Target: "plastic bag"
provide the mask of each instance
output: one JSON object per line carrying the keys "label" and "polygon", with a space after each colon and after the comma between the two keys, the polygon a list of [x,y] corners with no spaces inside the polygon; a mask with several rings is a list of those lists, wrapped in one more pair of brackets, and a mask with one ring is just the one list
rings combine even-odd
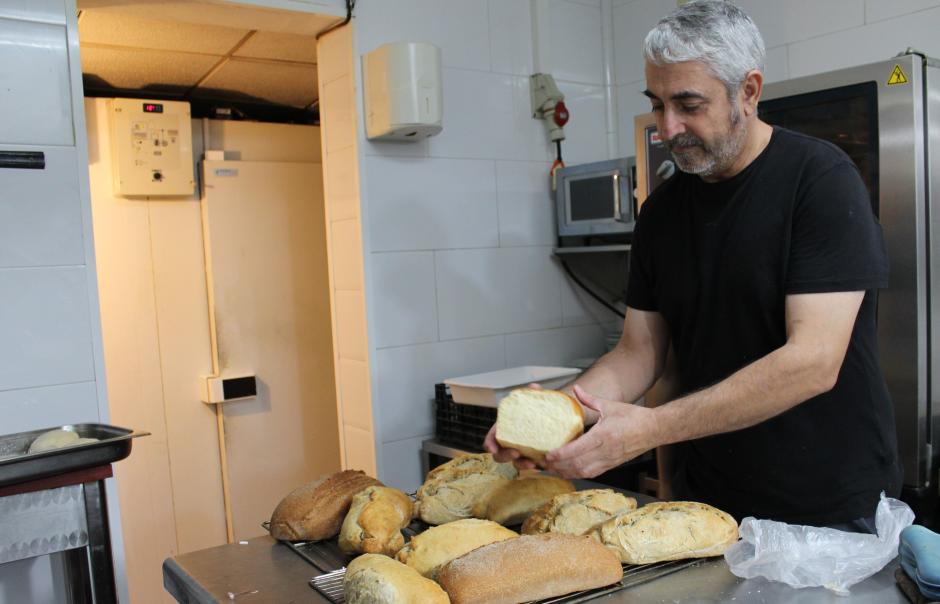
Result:
{"label": "plastic bag", "polygon": [[740,540],[726,551],[725,558],[733,574],[743,578],[763,577],[797,587],[822,586],[840,595],[848,595],[848,588],[876,573],[897,556],[900,532],[914,521],[914,513],[906,504],[896,499],[888,498],[882,492],[875,516],[877,535],[850,533],[834,529],[792,525],[776,521],[745,518],[740,526]]}

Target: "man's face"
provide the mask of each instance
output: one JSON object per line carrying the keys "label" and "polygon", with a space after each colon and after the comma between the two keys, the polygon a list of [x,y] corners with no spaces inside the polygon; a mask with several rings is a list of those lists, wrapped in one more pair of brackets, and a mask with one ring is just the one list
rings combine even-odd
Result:
{"label": "man's face", "polygon": [[693,61],[659,66],[646,62],[646,77],[647,89],[643,92],[650,98],[659,133],[667,150],[671,153],[679,168],[688,173],[697,174],[709,180],[721,180],[741,154],[747,135],[746,123],[741,114],[737,100],[729,101],[726,86],[701,63]]}

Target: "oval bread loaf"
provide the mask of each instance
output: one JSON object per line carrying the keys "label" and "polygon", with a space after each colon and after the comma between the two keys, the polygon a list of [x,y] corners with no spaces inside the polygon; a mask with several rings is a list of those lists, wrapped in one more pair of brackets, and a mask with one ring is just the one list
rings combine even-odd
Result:
{"label": "oval bread loaf", "polygon": [[491,492],[488,497],[477,502],[473,509],[473,517],[488,519],[503,525],[516,525],[522,523],[533,511],[546,503],[555,495],[574,491],[576,487],[569,481],[555,476],[545,475],[537,475],[518,478],[500,485]]}
{"label": "oval bread loaf", "polygon": [[542,461],[546,453],[567,443],[581,435],[584,430],[583,412],[579,403],[572,397],[562,391],[521,388],[512,391],[500,401],[497,412],[496,431],[495,438],[504,447],[516,449],[524,456],[537,461]]}
{"label": "oval bread loaf", "polygon": [[525,536],[483,546],[456,559],[444,566],[438,576],[438,581],[448,594],[453,604],[511,604],[545,599],[577,591],[598,588],[615,583],[623,577],[623,570],[615,554],[590,537],[561,534],[542,534]]}
{"label": "oval bread loaf", "polygon": [[662,561],[715,556],[720,555],[738,539],[738,525],[732,516],[716,508],[699,502],[657,502],[616,517],[600,525],[596,530],[596,535],[602,543],[616,552],[622,562],[632,564],[648,564]]}
{"label": "oval bread loaf", "polygon": [[410,523],[413,516],[413,501],[403,492],[394,488],[379,486],[370,486],[354,495],[350,509],[346,516],[341,529],[338,544],[341,550],[347,554],[366,553],[375,553],[393,556],[404,544],[404,538],[400,530]]}
{"label": "oval bread loaf", "polygon": [[353,496],[364,488],[375,485],[381,486],[380,482],[358,470],[347,470],[321,477],[292,491],[278,505],[273,512],[270,525],[270,533],[274,538],[282,540],[320,540],[332,538],[338,534],[342,523],[350,507]]}
{"label": "oval bread loaf", "polygon": [[462,455],[430,471],[426,480],[417,492],[416,514],[425,522],[436,525],[471,517],[474,504],[478,501],[486,498],[492,489],[518,476],[518,470],[510,463],[497,463],[489,453]]}
{"label": "oval bread loaf", "polygon": [[581,535],[588,533],[600,524],[616,516],[637,509],[636,499],[624,495],[611,489],[590,489],[576,492],[557,495],[527,518],[522,527],[522,534],[555,533],[563,533]]}
{"label": "oval bread loaf", "polygon": [[343,583],[343,591],[346,604],[447,604],[449,600],[447,595],[437,583],[422,576],[412,568],[384,555],[376,554],[364,554],[353,560],[347,567]]}
{"label": "oval bread loaf", "polygon": [[396,554],[396,559],[413,568],[426,577],[434,579],[443,565],[460,556],[483,545],[503,540],[517,538],[518,534],[492,521],[471,518],[459,520],[431,528],[417,535]]}

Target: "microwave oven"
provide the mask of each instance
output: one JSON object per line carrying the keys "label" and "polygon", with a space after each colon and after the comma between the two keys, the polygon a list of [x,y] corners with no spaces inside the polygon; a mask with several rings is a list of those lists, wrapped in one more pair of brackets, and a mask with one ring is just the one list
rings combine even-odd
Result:
{"label": "microwave oven", "polygon": [[559,237],[579,236],[583,237],[617,235],[632,233],[636,217],[636,206],[633,193],[632,158],[620,158],[571,166],[559,169],[556,173],[556,185],[557,231]]}

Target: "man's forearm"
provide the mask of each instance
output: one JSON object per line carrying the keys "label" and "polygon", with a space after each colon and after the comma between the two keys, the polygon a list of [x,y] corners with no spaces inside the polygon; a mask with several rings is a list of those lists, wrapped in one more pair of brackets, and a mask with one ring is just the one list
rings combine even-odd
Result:
{"label": "man's forearm", "polygon": [[812,397],[832,389],[839,367],[826,367],[809,351],[799,347],[786,345],[736,372],[718,384],[682,397],[652,410],[655,415],[658,432],[657,445],[664,445],[747,428],[777,415]]}
{"label": "man's forearm", "polygon": [[[651,362],[643,363],[643,355],[631,353],[626,347],[619,346],[604,355],[583,374],[563,389],[570,394],[575,384],[594,395],[610,400],[632,402],[642,397],[657,378],[657,371]],[[592,416],[587,423],[592,423],[597,419]]]}

